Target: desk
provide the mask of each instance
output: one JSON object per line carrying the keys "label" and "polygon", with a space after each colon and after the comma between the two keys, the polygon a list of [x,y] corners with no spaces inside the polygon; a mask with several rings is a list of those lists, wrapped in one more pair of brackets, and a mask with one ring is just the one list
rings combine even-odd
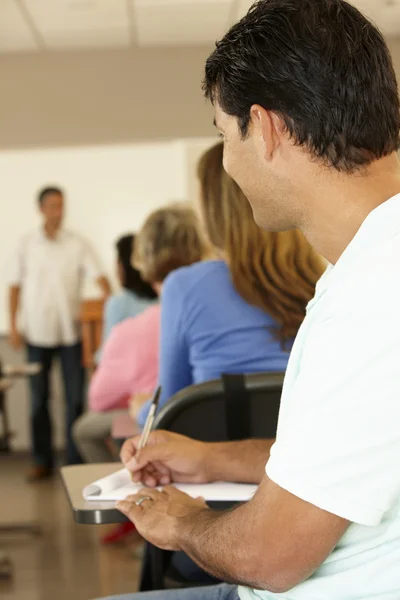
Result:
{"label": "desk", "polygon": [[12,436],[9,426],[8,416],[6,402],[6,395],[8,391],[12,386],[15,379],[37,374],[41,369],[41,365],[37,363],[31,363],[16,365],[3,365],[0,361],[0,414],[2,418],[2,433],[0,436],[0,451],[5,452],[10,452],[11,450],[9,441]]}
{"label": "desk", "polygon": [[[78,465],[68,466],[61,468],[61,475],[73,513],[74,520],[80,524],[101,524],[120,523],[128,520],[123,514],[114,508],[114,502],[107,502],[85,501],[82,495],[82,491],[85,486],[120,469],[121,463],[106,463],[104,464]],[[156,559],[161,551],[147,543],[143,563],[140,587],[140,591],[148,591],[153,589],[153,579],[152,575],[154,568],[152,565],[156,563]]]}
{"label": "desk", "polygon": [[[121,512],[114,508],[114,502],[107,502],[85,501],[81,492],[85,486],[120,469],[121,463],[106,463],[104,464],[78,465],[68,466],[61,468],[61,475],[73,513],[74,520],[80,524],[107,524],[124,522],[128,520]],[[143,562],[140,586],[140,591],[148,591],[164,588],[165,562],[172,553],[161,551],[151,544],[147,543]],[[232,507],[233,502],[213,502],[209,504],[213,508],[223,509]]]}
{"label": "desk", "polygon": [[[113,473],[122,468],[120,463],[103,463],[101,464],[78,465],[66,466],[61,468],[61,474],[65,489],[72,508],[74,520],[80,524],[108,524],[124,522],[128,520],[123,514],[114,507],[115,502],[88,501],[84,500],[82,493],[84,487],[97,480]],[[216,501],[209,503],[210,507],[221,510],[231,508],[234,502],[220,502]]]}
{"label": "desk", "polygon": [[106,463],[104,464],[76,465],[68,466],[61,468],[61,475],[72,510],[74,519],[77,523],[84,524],[101,524],[120,523],[129,520],[123,514],[114,507],[115,502],[88,501],[84,500],[82,493],[85,486],[97,480],[113,473],[121,468],[121,463]]}

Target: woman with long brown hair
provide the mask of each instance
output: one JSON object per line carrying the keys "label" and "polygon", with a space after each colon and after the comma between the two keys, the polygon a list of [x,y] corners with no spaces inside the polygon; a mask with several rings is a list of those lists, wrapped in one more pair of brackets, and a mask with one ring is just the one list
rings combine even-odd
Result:
{"label": "woman with long brown hair", "polygon": [[[206,234],[219,260],[209,260],[176,270],[165,280],[161,300],[160,383],[162,387],[161,405],[179,390],[191,384],[218,378],[224,373],[251,373],[265,371],[285,371],[292,343],[304,317],[306,305],[313,296],[316,282],[324,270],[323,262],[298,230],[271,234],[263,231],[254,222],[251,207],[240,189],[224,170],[222,160],[223,148],[221,143],[206,151],[199,162],[198,175],[200,182],[200,212]],[[140,425],[144,422],[149,407],[145,406],[137,419]]]}
{"label": "woman with long brown hair", "polygon": [[240,188],[223,169],[223,144],[219,143],[204,153],[198,164],[198,175],[201,187],[200,209],[206,232],[212,245],[228,264],[233,284],[239,294],[253,306],[257,306],[270,315],[275,323],[273,327],[274,333],[284,347],[293,340],[304,318],[306,305],[314,295],[315,285],[324,270],[323,260],[315,252],[298,229],[281,232],[267,232],[259,228],[254,221],[251,207]]}

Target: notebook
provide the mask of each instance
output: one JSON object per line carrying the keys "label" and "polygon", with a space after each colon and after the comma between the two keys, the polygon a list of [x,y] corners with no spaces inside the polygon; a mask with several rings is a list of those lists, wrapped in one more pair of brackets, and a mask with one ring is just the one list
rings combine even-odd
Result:
{"label": "notebook", "polygon": [[[143,488],[143,484],[136,484],[131,481],[130,472],[126,469],[122,469],[87,486],[83,490],[83,496],[86,501],[117,501],[126,498],[128,495],[135,494]],[[257,490],[257,485],[231,483],[229,482],[214,482],[209,484],[183,484],[185,483],[174,484],[175,487],[193,497],[202,497],[207,501],[249,501]]]}

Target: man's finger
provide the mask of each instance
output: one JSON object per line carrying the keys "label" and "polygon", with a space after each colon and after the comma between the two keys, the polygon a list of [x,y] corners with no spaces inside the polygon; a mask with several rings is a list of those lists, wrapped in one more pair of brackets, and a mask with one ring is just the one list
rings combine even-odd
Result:
{"label": "man's finger", "polygon": [[159,461],[155,461],[153,464],[154,467],[156,472],[163,475],[170,475],[170,470],[166,465]]}
{"label": "man's finger", "polygon": [[131,473],[131,478],[134,483],[141,483],[146,486],[152,488],[156,487],[158,483],[158,479],[154,472],[149,471],[147,465],[143,470]]}
{"label": "man's finger", "polygon": [[126,440],[121,449],[120,454],[120,458],[122,463],[126,466],[132,459],[135,455],[137,451],[136,445],[137,441],[137,436]]}
{"label": "man's finger", "polygon": [[170,485],[168,485],[163,488],[163,492],[169,496],[170,497],[185,495],[183,496],[188,496],[190,495],[186,493],[176,488],[177,487]]}
{"label": "man's finger", "polygon": [[133,502],[127,500],[123,500],[116,503],[116,508],[125,515],[134,523],[139,519],[142,513],[142,509]]}
{"label": "man's finger", "polygon": [[151,446],[147,446],[141,450],[133,457],[131,453],[131,458],[128,462],[124,463],[126,468],[133,472],[138,471],[142,469],[147,465],[156,461],[163,462],[170,454],[170,445],[166,444],[158,444]]}
{"label": "man's finger", "polygon": [[159,484],[163,486],[166,486],[170,484],[171,482],[171,476],[167,474],[165,475],[160,474],[159,479]]}
{"label": "man's finger", "polygon": [[142,488],[137,494],[129,495],[125,500],[129,502],[136,502],[142,498],[147,497],[148,497],[152,500],[156,500],[158,499],[160,495],[160,491],[156,489]]}
{"label": "man's finger", "polygon": [[158,481],[154,475],[150,474],[145,471],[142,475],[142,476],[141,480],[144,485],[149,488],[154,488],[158,485]]}

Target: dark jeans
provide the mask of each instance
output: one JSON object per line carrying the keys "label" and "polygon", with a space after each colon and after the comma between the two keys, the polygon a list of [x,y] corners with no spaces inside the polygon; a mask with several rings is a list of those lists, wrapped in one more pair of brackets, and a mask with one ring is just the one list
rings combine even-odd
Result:
{"label": "dark jeans", "polygon": [[50,388],[49,377],[54,357],[59,357],[61,364],[66,404],[66,459],[68,464],[78,464],[82,461],[71,436],[72,423],[83,413],[85,372],[82,363],[82,353],[81,344],[79,343],[71,346],[47,347],[39,347],[28,344],[27,353],[29,362],[41,363],[42,369],[39,374],[30,377],[31,405],[31,426],[33,459],[35,464],[51,468],[53,464],[52,429],[49,411],[49,404]]}
{"label": "dark jeans", "polygon": [[194,582],[201,582],[208,585],[213,584],[219,584],[220,581],[202,570],[188,555],[181,551],[172,553],[171,566],[178,571],[178,574],[186,580]]}

